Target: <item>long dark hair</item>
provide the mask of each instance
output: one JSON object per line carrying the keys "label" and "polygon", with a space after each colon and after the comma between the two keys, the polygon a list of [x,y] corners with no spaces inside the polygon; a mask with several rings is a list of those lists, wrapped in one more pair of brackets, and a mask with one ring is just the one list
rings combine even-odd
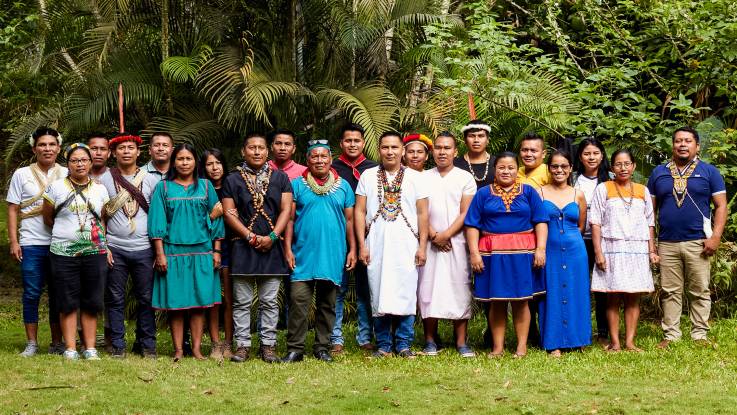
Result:
{"label": "long dark hair", "polygon": [[194,188],[197,189],[199,176],[198,171],[198,167],[199,165],[196,151],[195,151],[194,147],[186,143],[182,143],[175,146],[172,152],[170,159],[170,166],[166,176],[165,180],[169,181],[173,181],[177,177],[177,173],[175,165],[175,161],[177,156],[180,151],[186,150],[190,152],[193,156],[195,164],[193,171]]}
{"label": "long dark hair", "polygon": [[610,165],[606,155],[606,151],[602,143],[594,137],[584,137],[578,145],[576,153],[576,157],[573,163],[575,171],[579,175],[585,175],[585,167],[581,160],[581,156],[584,150],[587,146],[592,145],[598,148],[602,154],[602,159],[598,168],[597,177],[599,183],[610,180]]}
{"label": "long dark hair", "polygon": [[209,148],[204,151],[201,156],[199,162],[199,175],[204,178],[206,178],[211,181],[211,183],[215,184],[209,176],[206,169],[207,159],[212,155],[221,163],[223,171],[223,176],[221,179],[221,184],[225,179],[225,177],[228,173],[228,168],[225,156],[222,151],[216,148]]}
{"label": "long dark hair", "polygon": [[[555,149],[550,155],[548,159],[548,169],[552,174],[552,170],[550,168],[550,164],[555,156],[559,156],[563,157],[568,161],[569,165],[573,166],[570,153],[563,149]],[[567,184],[570,185],[572,184],[572,174],[569,174],[567,180]]]}

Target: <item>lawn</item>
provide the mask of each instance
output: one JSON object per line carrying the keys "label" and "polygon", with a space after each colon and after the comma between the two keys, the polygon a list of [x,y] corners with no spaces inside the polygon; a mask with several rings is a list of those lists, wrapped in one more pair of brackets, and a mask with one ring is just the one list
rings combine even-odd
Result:
{"label": "lawn", "polygon": [[[170,359],[171,345],[166,331],[160,331],[160,357],[156,362],[131,356],[121,362],[104,356],[100,362],[64,362],[61,357],[44,355],[29,359],[17,357],[24,344],[17,288],[3,288],[0,304],[0,378],[5,379],[0,395],[2,413],[58,413],[62,414],[99,413],[406,413],[433,414],[483,413],[528,414],[557,413],[618,414],[641,413],[734,413],[737,406],[737,320],[724,320],[714,323],[711,334],[718,347],[704,348],[686,340],[667,351],[655,350],[660,331],[653,323],[642,323],[639,344],[646,352],[609,354],[594,346],[581,353],[569,353],[556,360],[539,351],[532,351],[526,359],[517,360],[507,357],[494,360],[484,357],[466,360],[460,358],[451,350],[443,351],[437,358],[423,357],[412,360],[389,358],[382,360],[368,359],[350,343],[345,355],[332,364],[319,363],[311,358],[302,363],[270,365],[254,360],[241,364],[186,360],[175,365]],[[472,341],[478,342],[483,321],[473,320]],[[450,327],[442,326],[442,333],[448,339]],[[280,333],[280,353],[284,346],[284,333]],[[48,338],[48,330],[41,333],[44,344]],[[348,327],[350,337],[355,327]]]}

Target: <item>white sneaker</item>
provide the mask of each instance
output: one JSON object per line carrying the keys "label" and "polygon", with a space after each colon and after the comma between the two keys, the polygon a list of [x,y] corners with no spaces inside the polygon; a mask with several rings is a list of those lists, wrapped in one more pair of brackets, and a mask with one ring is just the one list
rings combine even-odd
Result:
{"label": "white sneaker", "polygon": [[36,342],[28,341],[25,348],[23,352],[20,353],[20,356],[25,357],[31,357],[37,354],[38,352],[38,345]]}
{"label": "white sneaker", "polygon": [[75,350],[74,350],[69,349],[64,351],[63,355],[64,359],[69,360],[78,360],[79,358],[79,353]]}
{"label": "white sneaker", "polygon": [[86,349],[83,353],[83,358],[86,360],[101,360],[96,349],[94,348],[90,348],[92,349]]}

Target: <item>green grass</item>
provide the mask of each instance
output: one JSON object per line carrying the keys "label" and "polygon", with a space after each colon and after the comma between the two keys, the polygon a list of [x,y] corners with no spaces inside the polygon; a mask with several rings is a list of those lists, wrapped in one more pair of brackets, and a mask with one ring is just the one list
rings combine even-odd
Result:
{"label": "green grass", "polygon": [[[189,360],[174,364],[170,360],[171,346],[166,330],[159,333],[161,358],[154,362],[131,356],[120,362],[104,356],[100,362],[64,362],[61,357],[44,355],[26,360],[17,356],[24,344],[17,289],[4,289],[0,302],[0,377],[4,381],[0,393],[1,413],[58,413],[63,414],[96,413],[295,413],[398,413],[441,414],[479,413],[526,414],[558,413],[593,414],[667,413],[733,413],[737,407],[737,338],[734,319],[715,322],[711,335],[718,345],[716,349],[700,347],[685,339],[667,352],[654,350],[660,333],[653,323],[642,323],[638,342],[647,352],[609,354],[594,346],[581,353],[568,353],[558,360],[549,358],[543,351],[532,351],[526,359],[515,360],[508,356],[494,361],[483,356],[465,361],[448,349],[435,358],[369,360],[350,343],[346,355],[332,364],[321,364],[311,358],[295,365],[268,365],[256,360],[240,364]],[[483,321],[476,319],[472,325],[472,340],[478,342]],[[444,324],[441,331],[446,340],[450,335],[450,327]],[[40,335],[44,345],[49,339],[45,329]],[[283,333],[279,334],[280,353],[284,347]],[[349,326],[348,335],[351,339],[355,329]]]}

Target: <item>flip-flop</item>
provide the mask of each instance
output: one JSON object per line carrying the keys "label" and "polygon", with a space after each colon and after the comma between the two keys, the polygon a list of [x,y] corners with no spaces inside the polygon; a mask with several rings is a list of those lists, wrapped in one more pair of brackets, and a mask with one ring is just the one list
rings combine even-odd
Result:
{"label": "flip-flop", "polygon": [[512,356],[513,359],[520,359],[526,357],[527,354],[526,353],[522,354],[515,352]]}
{"label": "flip-flop", "polygon": [[504,353],[505,352],[497,353],[489,352],[486,356],[492,359],[499,359],[503,357]]}
{"label": "flip-flop", "polygon": [[637,347],[633,347],[635,348],[626,348],[623,350],[630,352],[640,353],[644,352],[644,350]]}
{"label": "flip-flop", "polygon": [[616,349],[610,344],[603,349],[607,352],[610,353],[617,353],[621,351],[621,348]]}

